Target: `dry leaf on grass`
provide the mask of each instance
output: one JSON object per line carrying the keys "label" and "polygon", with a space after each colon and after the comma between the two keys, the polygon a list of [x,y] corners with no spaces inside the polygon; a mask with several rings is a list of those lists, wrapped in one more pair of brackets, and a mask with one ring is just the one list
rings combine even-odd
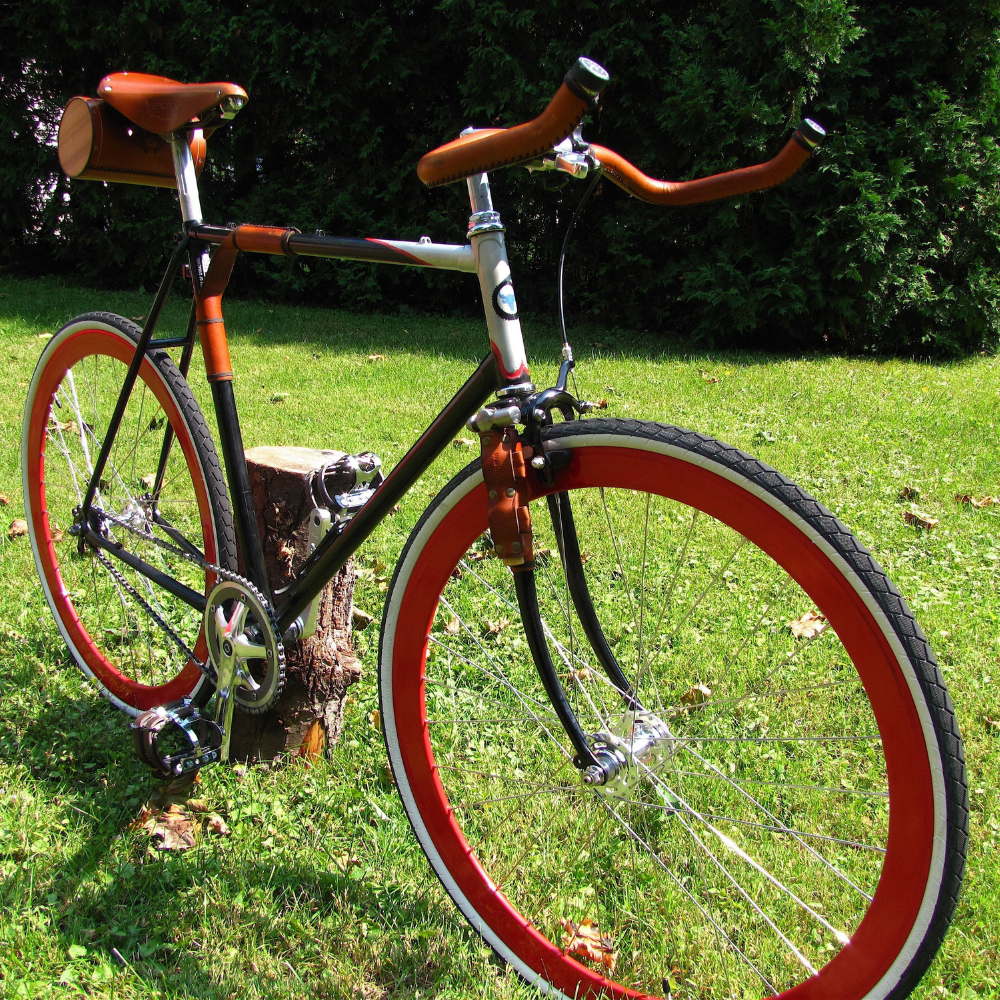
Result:
{"label": "dry leaf on grass", "polygon": [[712,375],[706,370],[699,370],[699,374],[703,380],[707,383],[712,384],[719,382],[719,377]]}
{"label": "dry leaf on grass", "polygon": [[452,444],[455,449],[473,448],[477,446],[477,442],[472,439],[459,437],[453,440]]}
{"label": "dry leaf on grass", "polygon": [[386,360],[386,355],[378,353],[374,353],[367,356],[367,360],[373,362],[383,361]]}
{"label": "dry leaf on grass", "polygon": [[57,430],[74,435],[79,434],[79,429],[77,423],[72,420],[63,422],[53,418],[53,423]]}
{"label": "dry leaf on grass", "polygon": [[370,614],[356,607],[352,607],[352,626],[355,631],[363,631],[374,621],[374,617]]}
{"label": "dry leaf on grass", "polygon": [[445,625],[444,630],[447,635],[456,635],[460,632],[461,624],[457,616],[453,616]]}
{"label": "dry leaf on grass", "polygon": [[816,612],[806,612],[797,619],[785,623],[795,639],[813,639],[829,626],[826,617]]}
{"label": "dry leaf on grass", "polygon": [[601,935],[596,924],[588,918],[577,924],[567,918],[559,920],[563,930],[563,944],[565,953],[574,957],[598,963],[609,972],[614,972],[617,956],[610,938]]}
{"label": "dry leaf on grass", "polygon": [[152,490],[155,483],[156,476],[153,472],[142,477],[140,480],[141,485],[145,486],[147,490]]}
{"label": "dry leaf on grass", "polygon": [[0,506],[5,506],[9,504],[9,498],[4,494],[0,494]]}
{"label": "dry leaf on grass", "polygon": [[379,709],[375,709],[369,713],[369,721],[373,728],[380,732],[382,731],[381,717]]}
{"label": "dry leaf on grass", "polygon": [[345,851],[337,854],[331,855],[332,859],[342,872],[346,872],[351,865],[360,866],[362,862]]}
{"label": "dry leaf on grass", "polygon": [[940,519],[931,517],[918,511],[905,511],[902,516],[905,522],[909,525],[926,530],[930,530],[940,523]]}
{"label": "dry leaf on grass", "polygon": [[699,684],[691,687],[681,696],[681,702],[686,705],[691,706],[698,706],[704,704],[711,697],[712,691],[706,684]]}
{"label": "dry leaf on grass", "polygon": [[898,492],[898,499],[903,500],[918,500],[920,497],[920,491],[913,487],[905,486]]}
{"label": "dry leaf on grass", "polygon": [[511,619],[503,618],[495,621],[491,620],[486,620],[487,630],[489,634],[498,634],[511,625]]}
{"label": "dry leaf on grass", "polygon": [[12,521],[7,533],[8,538],[12,540],[28,534],[28,527],[27,523],[24,519],[18,518]]}
{"label": "dry leaf on grass", "polygon": [[65,531],[62,529],[58,529],[52,534],[51,539],[53,543],[61,542],[65,536]]}
{"label": "dry leaf on grass", "polygon": [[956,502],[976,509],[980,509],[996,505],[1000,505],[1000,497],[988,496],[977,498],[967,494],[956,494],[955,497]]}
{"label": "dry leaf on grass", "polygon": [[131,830],[143,830],[153,839],[160,842],[155,846],[158,850],[181,851],[194,847],[203,828],[222,836],[228,836],[230,832],[228,826],[219,814],[211,811],[206,799],[189,797],[195,786],[201,781],[198,775],[187,775],[173,780],[155,791],[130,826]]}
{"label": "dry leaf on grass", "polygon": [[164,810],[152,809],[145,805],[132,825],[133,829],[144,830],[154,839],[159,839],[158,850],[186,850],[195,846],[197,835],[197,820],[181,803],[173,803]]}

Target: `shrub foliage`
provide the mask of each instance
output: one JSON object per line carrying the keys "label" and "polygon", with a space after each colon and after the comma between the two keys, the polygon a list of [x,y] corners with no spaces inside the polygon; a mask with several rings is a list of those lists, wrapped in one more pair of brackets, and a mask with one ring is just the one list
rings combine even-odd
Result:
{"label": "shrub foliage", "polygon": [[[832,134],[821,156],[782,188],[706,206],[665,210],[642,204],[603,181],[583,216],[567,269],[573,316],[659,331],[676,331],[711,344],[827,345],[846,349],[953,355],[996,346],[1000,329],[997,112],[998,3],[967,0],[920,8],[901,3],[848,4],[845,0],[738,0],[665,4],[649,0],[424,0],[325,3],[315,0],[131,0],[111,5],[84,4],[81,0],[0,1],[0,181],[0,266],[28,273],[63,271],[112,286],[153,283],[178,218],[172,194],[161,190],[68,181],[59,173],[53,140],[61,108],[73,93],[92,94],[100,76],[122,67],[186,80],[230,79],[245,85],[251,101],[232,126],[211,137],[202,198],[210,219],[294,225],[338,234],[461,241],[469,208],[461,185],[426,192],[412,169],[420,155],[468,125],[513,125],[539,113],[575,55],[584,51],[608,66],[613,80],[584,134],[614,148],[654,175],[682,179],[756,162],[775,154],[804,113],[822,122]],[[233,290],[368,309],[475,310],[476,284],[461,276],[341,262],[292,261],[247,257],[237,268]],[[495,198],[505,220],[522,311],[552,315],[555,253],[582,185],[547,192],[522,169],[495,175]]]}

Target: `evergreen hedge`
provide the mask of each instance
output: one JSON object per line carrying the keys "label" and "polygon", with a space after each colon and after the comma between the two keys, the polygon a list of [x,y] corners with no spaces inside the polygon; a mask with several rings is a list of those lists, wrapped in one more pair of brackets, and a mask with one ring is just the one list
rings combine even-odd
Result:
{"label": "evergreen hedge", "polygon": [[[572,318],[685,334],[710,345],[812,345],[945,356],[996,347],[1000,329],[997,110],[998,3],[961,0],[934,7],[827,0],[736,0],[663,4],[647,0],[341,0],[128,0],[112,6],[65,0],[0,1],[0,184],[0,266],[23,273],[71,272],[86,280],[116,287],[154,283],[178,218],[172,194],[161,190],[68,181],[59,173],[53,142],[61,107],[72,94],[90,94],[105,72],[125,68],[186,80],[231,79],[247,87],[251,101],[232,126],[211,137],[202,197],[209,219],[296,225],[335,234],[462,241],[469,208],[461,185],[426,192],[413,171],[418,156],[468,125],[513,125],[539,113],[577,53],[586,52],[609,67],[613,80],[584,134],[618,150],[654,175],[683,179],[759,161],[776,153],[804,112],[822,122],[832,134],[819,158],[779,189],[700,207],[664,210],[634,201],[602,181],[575,237],[567,272]],[[340,262],[290,261],[247,256],[237,265],[233,292],[322,302],[352,308],[471,312],[480,308],[475,283],[460,275]],[[504,218],[522,313],[553,315],[555,258],[565,224],[583,186],[548,192],[522,169],[495,175],[495,199]]]}

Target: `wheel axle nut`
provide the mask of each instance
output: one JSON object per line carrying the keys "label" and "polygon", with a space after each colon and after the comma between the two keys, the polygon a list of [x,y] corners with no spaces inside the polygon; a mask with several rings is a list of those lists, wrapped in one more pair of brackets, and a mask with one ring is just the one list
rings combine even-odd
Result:
{"label": "wheel axle nut", "polygon": [[598,765],[590,765],[585,770],[583,776],[583,782],[587,785],[594,785],[603,784],[605,780],[605,769]]}
{"label": "wheel axle nut", "polygon": [[545,465],[545,458],[541,455],[537,455],[532,458],[530,463],[532,467],[537,470],[541,470]]}

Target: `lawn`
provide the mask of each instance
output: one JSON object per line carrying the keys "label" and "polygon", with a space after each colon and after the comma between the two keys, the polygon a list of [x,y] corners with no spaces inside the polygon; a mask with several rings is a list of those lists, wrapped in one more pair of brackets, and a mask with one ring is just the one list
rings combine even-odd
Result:
{"label": "lawn", "polygon": [[[318,765],[206,771],[200,792],[233,829],[230,838],[207,837],[189,853],[158,852],[130,825],[153,786],[135,757],[125,721],[84,682],[68,658],[34,576],[28,542],[0,534],[0,642],[7,666],[0,685],[0,997],[48,995],[55,985],[101,997],[530,997],[468,929],[430,874],[397,800],[371,713],[376,707],[376,625],[355,637],[366,670],[349,703],[342,742]],[[608,399],[610,415],[666,421],[711,434],[761,457],[807,489],[856,531],[910,602],[937,652],[958,710],[969,764],[972,835],[964,892],[953,928],[917,996],[991,996],[998,991],[1000,740],[1000,507],[972,509],[954,497],[1000,495],[1000,361],[988,356],[948,365],[856,358],[678,351],[653,336],[587,329],[575,336],[581,396]],[[231,301],[227,318],[246,445],[292,444],[378,452],[390,468],[486,351],[482,323],[454,319],[374,316]],[[148,297],[6,278],[0,281],[0,348],[9,374],[0,405],[0,490],[4,528],[22,514],[18,461],[23,394],[45,337],[74,315],[97,308],[137,317],[148,309]],[[396,555],[428,499],[472,456],[468,449],[449,447],[362,552],[356,604],[377,617]],[[559,348],[553,330],[528,322],[526,332],[534,381],[551,383]],[[175,301],[164,325],[180,333],[187,310]],[[930,531],[905,523],[907,512],[940,521]],[[203,406],[209,397],[195,358],[192,382]]]}

